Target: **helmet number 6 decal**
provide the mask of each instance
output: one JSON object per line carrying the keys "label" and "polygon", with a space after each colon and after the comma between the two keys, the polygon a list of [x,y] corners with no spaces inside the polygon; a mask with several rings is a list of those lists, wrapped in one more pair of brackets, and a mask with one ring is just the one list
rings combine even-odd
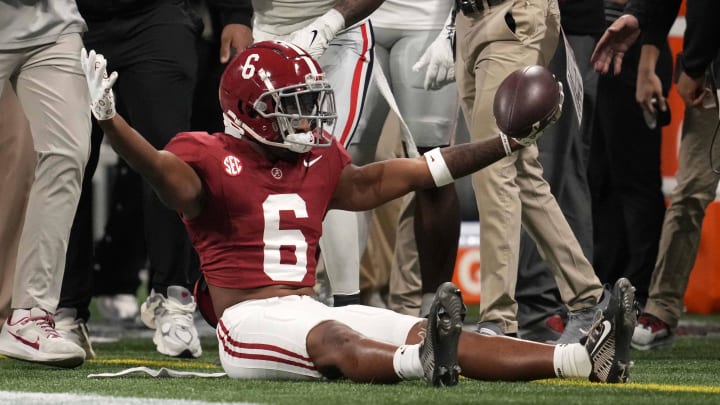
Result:
{"label": "helmet number 6 decal", "polygon": [[250,79],[255,74],[256,66],[253,64],[259,60],[259,56],[256,52],[248,56],[246,60],[244,65],[242,66],[241,75],[244,79]]}

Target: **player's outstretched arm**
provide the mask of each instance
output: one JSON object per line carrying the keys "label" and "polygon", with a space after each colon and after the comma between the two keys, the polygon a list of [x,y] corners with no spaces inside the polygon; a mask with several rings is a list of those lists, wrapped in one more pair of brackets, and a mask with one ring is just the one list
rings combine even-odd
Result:
{"label": "player's outstretched arm", "polygon": [[422,157],[410,159],[393,159],[374,163],[360,167],[349,165],[344,168],[330,207],[347,210],[368,210],[415,190],[433,187],[441,187],[457,179],[478,171],[524,147],[534,144],[542,134],[545,127],[557,121],[561,114],[564,97],[562,85],[547,68],[540,66],[526,66],[508,75],[497,89],[493,106],[493,113],[501,133],[492,139],[430,150]]}
{"label": "player's outstretched arm", "polygon": [[[363,166],[348,165],[344,169],[334,195],[330,208],[358,211],[372,209],[386,202],[404,195],[412,191],[450,184],[455,179],[471,174],[507,156],[502,135],[492,139],[435,149],[418,158],[399,158],[376,162]],[[510,152],[521,149],[522,145],[511,138],[505,137]]]}
{"label": "player's outstretched arm", "polygon": [[103,56],[92,51],[81,50],[81,64],[86,77],[90,94],[92,112],[113,148],[132,168],[143,176],[153,188],[160,198],[168,207],[182,212],[189,217],[197,216],[202,208],[203,194],[202,183],[195,170],[178,157],[170,152],[157,150],[116,112],[112,87],[118,76],[116,72],[108,75],[106,70],[107,62]]}

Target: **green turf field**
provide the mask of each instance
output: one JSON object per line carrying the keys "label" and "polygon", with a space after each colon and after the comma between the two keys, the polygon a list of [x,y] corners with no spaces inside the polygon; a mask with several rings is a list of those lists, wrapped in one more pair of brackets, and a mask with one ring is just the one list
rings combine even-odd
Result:
{"label": "green turf field", "polygon": [[[720,404],[720,316],[689,316],[682,322],[674,347],[646,352],[633,351],[635,365],[631,373],[632,383],[623,385],[592,384],[582,380],[549,380],[515,383],[481,382],[463,379],[458,387],[442,389],[428,387],[419,381],[402,383],[390,386],[376,386],[343,382],[269,382],[232,380],[227,378],[155,378],[139,373],[112,379],[89,379],[87,374],[119,371],[130,367],[145,366],[155,369],[165,367],[177,370],[209,372],[222,372],[216,364],[217,350],[214,338],[206,333],[203,339],[204,356],[195,360],[176,360],[158,354],[147,332],[141,337],[121,337],[118,341],[95,342],[94,347],[98,357],[73,370],[54,369],[0,357],[0,403],[28,403],[28,399],[18,398],[16,391],[72,394],[68,396],[42,396],[37,403],[51,404],[63,403],[122,403],[131,401],[128,397],[181,399],[208,402],[243,402],[273,404],[387,404],[392,403],[423,404],[461,403],[574,404]],[[90,394],[114,397],[85,397]],[[136,403],[151,403],[145,400]]]}

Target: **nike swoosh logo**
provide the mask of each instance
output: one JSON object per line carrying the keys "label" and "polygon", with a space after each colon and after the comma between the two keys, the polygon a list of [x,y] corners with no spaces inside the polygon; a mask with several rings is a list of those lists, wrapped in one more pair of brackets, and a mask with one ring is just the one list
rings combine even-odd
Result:
{"label": "nike swoosh logo", "polygon": [[[609,321],[605,319],[602,323],[603,328],[601,336],[597,339],[596,338],[596,342],[602,342],[607,336],[610,333],[611,329],[611,325]],[[590,354],[591,358],[593,356],[600,347],[601,346],[600,344],[596,344],[595,348],[593,350]]]}
{"label": "nike swoosh logo", "polygon": [[310,167],[313,165],[323,157],[323,155],[321,155],[316,158],[310,161],[306,160],[304,160],[304,163],[305,167]]}
{"label": "nike swoosh logo", "polygon": [[36,350],[39,350],[40,344],[39,345],[40,338],[41,337],[37,336],[35,342],[32,342],[26,339],[11,332],[7,332],[20,342]]}
{"label": "nike swoosh logo", "polygon": [[318,30],[312,30],[311,32],[313,35],[311,40],[308,46],[311,46],[314,42],[318,34]]}

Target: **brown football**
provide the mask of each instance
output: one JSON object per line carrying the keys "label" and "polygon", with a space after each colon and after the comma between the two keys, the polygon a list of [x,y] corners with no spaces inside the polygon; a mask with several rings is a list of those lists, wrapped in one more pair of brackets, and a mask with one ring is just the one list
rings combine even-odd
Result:
{"label": "brown football", "polygon": [[504,134],[516,138],[522,138],[530,135],[534,124],[541,123],[543,127],[549,122],[558,110],[558,106],[563,101],[559,83],[547,68],[537,65],[523,67],[512,73],[502,81],[494,97],[493,111],[498,127]]}

